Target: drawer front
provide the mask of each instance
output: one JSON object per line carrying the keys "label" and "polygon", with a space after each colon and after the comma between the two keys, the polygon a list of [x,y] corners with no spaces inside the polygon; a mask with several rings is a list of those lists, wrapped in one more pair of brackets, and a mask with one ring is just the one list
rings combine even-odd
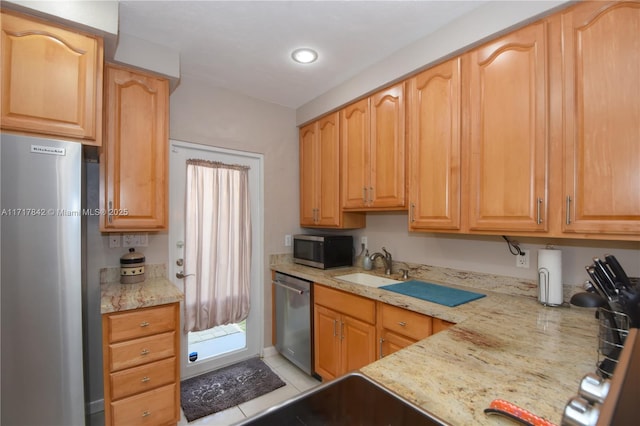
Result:
{"label": "drawer front", "polygon": [[386,304],[381,304],[381,311],[382,327],[413,339],[420,340],[429,336],[432,334],[432,319],[431,317]]}
{"label": "drawer front", "polygon": [[176,357],[171,358],[147,364],[110,374],[111,388],[111,400],[116,400],[176,382],[178,379],[176,373]]}
{"label": "drawer front", "polygon": [[174,348],[175,332],[170,332],[157,335],[109,345],[110,357],[110,371],[113,372],[170,357],[176,356]]}
{"label": "drawer front", "polygon": [[314,302],[321,305],[360,320],[367,322],[371,324],[375,324],[375,301],[355,295],[330,288],[314,284]]}
{"label": "drawer front", "polygon": [[112,426],[118,426],[122,425],[133,426],[143,425],[148,426],[156,426],[174,424],[179,420],[178,408],[176,404],[176,393],[178,389],[176,384],[169,385],[111,403],[112,413]]}
{"label": "drawer front", "polygon": [[380,359],[404,348],[416,342],[415,340],[399,335],[393,332],[384,329],[381,333],[379,341],[378,356]]}
{"label": "drawer front", "polygon": [[174,330],[177,328],[175,311],[177,306],[173,304],[149,308],[129,311],[108,315],[109,342],[112,343],[151,335]]}

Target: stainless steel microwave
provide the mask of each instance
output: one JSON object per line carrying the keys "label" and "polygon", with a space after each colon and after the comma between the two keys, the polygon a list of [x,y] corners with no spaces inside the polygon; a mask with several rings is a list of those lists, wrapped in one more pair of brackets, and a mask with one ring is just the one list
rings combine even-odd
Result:
{"label": "stainless steel microwave", "polygon": [[352,266],[353,262],[353,237],[341,235],[311,235],[301,234],[299,235],[294,235],[293,244],[293,261],[296,263],[318,268],[325,269],[348,266]]}

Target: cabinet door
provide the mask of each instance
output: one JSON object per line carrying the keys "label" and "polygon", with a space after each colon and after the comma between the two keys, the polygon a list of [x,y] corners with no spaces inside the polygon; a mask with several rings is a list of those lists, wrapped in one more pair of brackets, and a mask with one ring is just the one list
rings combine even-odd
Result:
{"label": "cabinet door", "polygon": [[300,129],[300,225],[314,226],[316,222],[316,208],[317,190],[316,186],[318,181],[318,169],[316,165],[318,156],[316,138],[317,140],[317,123],[312,123]]}
{"label": "cabinet door", "polygon": [[339,156],[340,152],[339,135],[339,116],[337,112],[319,120],[318,125],[318,164],[319,171],[317,196],[319,211],[317,215],[317,225],[324,226],[336,227],[340,226],[340,169]]}
{"label": "cabinet door", "polygon": [[460,113],[460,58],[456,58],[426,71],[411,79],[408,86],[409,98],[409,149],[410,155],[408,160],[409,168],[410,229],[444,229],[451,230],[460,229],[460,149],[461,145],[460,128],[461,124]]}
{"label": "cabinet door", "polygon": [[464,57],[469,61],[470,171],[470,205],[469,224],[471,230],[518,231],[545,231],[547,227],[545,216],[547,189],[547,154],[548,148],[547,125],[548,98],[547,91],[546,23],[539,22],[512,33],[471,52]]}
{"label": "cabinet door", "polygon": [[637,75],[640,68],[640,2],[584,2],[562,15],[563,39],[565,117],[565,220],[563,231],[568,232],[585,232],[621,234],[640,234],[640,80]]}
{"label": "cabinet door", "polygon": [[114,231],[162,230],[167,228],[168,138],[168,80],[150,75],[108,65],[106,69],[106,116],[105,149],[101,156],[101,170],[102,188],[101,207],[107,210],[108,214],[103,217],[101,230],[105,232]]}
{"label": "cabinet door", "polygon": [[376,353],[376,339],[375,326],[348,316],[343,314],[340,333],[342,341],[341,352],[341,365],[342,363],[341,375],[361,368],[375,361]]}
{"label": "cabinet door", "polygon": [[383,329],[380,334],[379,347],[379,352],[378,356],[380,359],[404,348],[416,342],[413,340],[395,333]]}
{"label": "cabinet door", "polygon": [[377,208],[400,207],[405,206],[406,185],[405,180],[405,123],[404,82],[379,92],[373,95],[370,102],[371,116],[370,157],[370,181],[368,199],[368,206]]}
{"label": "cabinet door", "polygon": [[369,99],[364,99],[346,107],[340,111],[340,117],[342,165],[342,190],[343,208],[364,208],[370,197],[370,167],[369,160],[370,156],[369,143],[370,134],[369,123]]}
{"label": "cabinet door", "polygon": [[2,11],[2,57],[0,69],[2,104],[0,109],[2,129],[7,129],[81,139],[86,144],[101,145],[101,124],[103,45],[102,38],[80,34],[76,31],[69,31],[41,21],[29,19]]}
{"label": "cabinet door", "polygon": [[451,322],[437,318],[433,317],[435,318],[432,318],[432,330],[433,334],[443,331],[456,324]]}
{"label": "cabinet door", "polygon": [[340,315],[333,311],[317,304],[314,307],[314,357],[315,371],[325,380],[333,379],[341,374],[340,371]]}

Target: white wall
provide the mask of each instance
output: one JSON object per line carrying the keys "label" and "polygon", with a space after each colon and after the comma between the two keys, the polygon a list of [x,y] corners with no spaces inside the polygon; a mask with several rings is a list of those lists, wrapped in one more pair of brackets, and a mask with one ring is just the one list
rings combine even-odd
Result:
{"label": "white wall", "polygon": [[371,213],[367,215],[367,228],[352,232],[357,247],[359,247],[360,236],[367,236],[369,252],[380,251],[383,245],[392,253],[394,259],[414,263],[440,266],[469,271],[489,273],[533,280],[537,280],[537,250],[551,244],[562,251],[563,283],[569,285],[580,285],[588,278],[584,267],[592,262],[593,257],[603,257],[606,253],[615,255],[630,276],[640,276],[640,242],[628,242],[512,237],[519,242],[521,248],[530,250],[530,269],[515,268],[515,257],[509,253],[507,245],[501,236],[479,236],[408,232],[407,213],[394,212],[392,213]]}

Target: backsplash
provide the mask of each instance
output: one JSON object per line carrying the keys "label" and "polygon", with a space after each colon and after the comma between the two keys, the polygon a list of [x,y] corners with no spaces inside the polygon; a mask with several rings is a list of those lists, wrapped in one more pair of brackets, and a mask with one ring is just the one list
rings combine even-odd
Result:
{"label": "backsplash", "polygon": [[[398,275],[399,269],[408,269],[410,278],[443,283],[450,283],[472,288],[505,294],[529,297],[538,299],[538,285],[536,280],[532,280],[507,276],[460,270],[450,268],[428,265],[399,261],[393,261],[394,276]],[[275,254],[270,256],[270,265],[293,263],[292,254]],[[563,288],[563,299],[567,303],[572,295],[583,290],[580,287],[564,283]],[[375,263],[373,272],[377,273],[383,268],[380,263]],[[361,269],[361,265],[354,264],[354,268]]]}

